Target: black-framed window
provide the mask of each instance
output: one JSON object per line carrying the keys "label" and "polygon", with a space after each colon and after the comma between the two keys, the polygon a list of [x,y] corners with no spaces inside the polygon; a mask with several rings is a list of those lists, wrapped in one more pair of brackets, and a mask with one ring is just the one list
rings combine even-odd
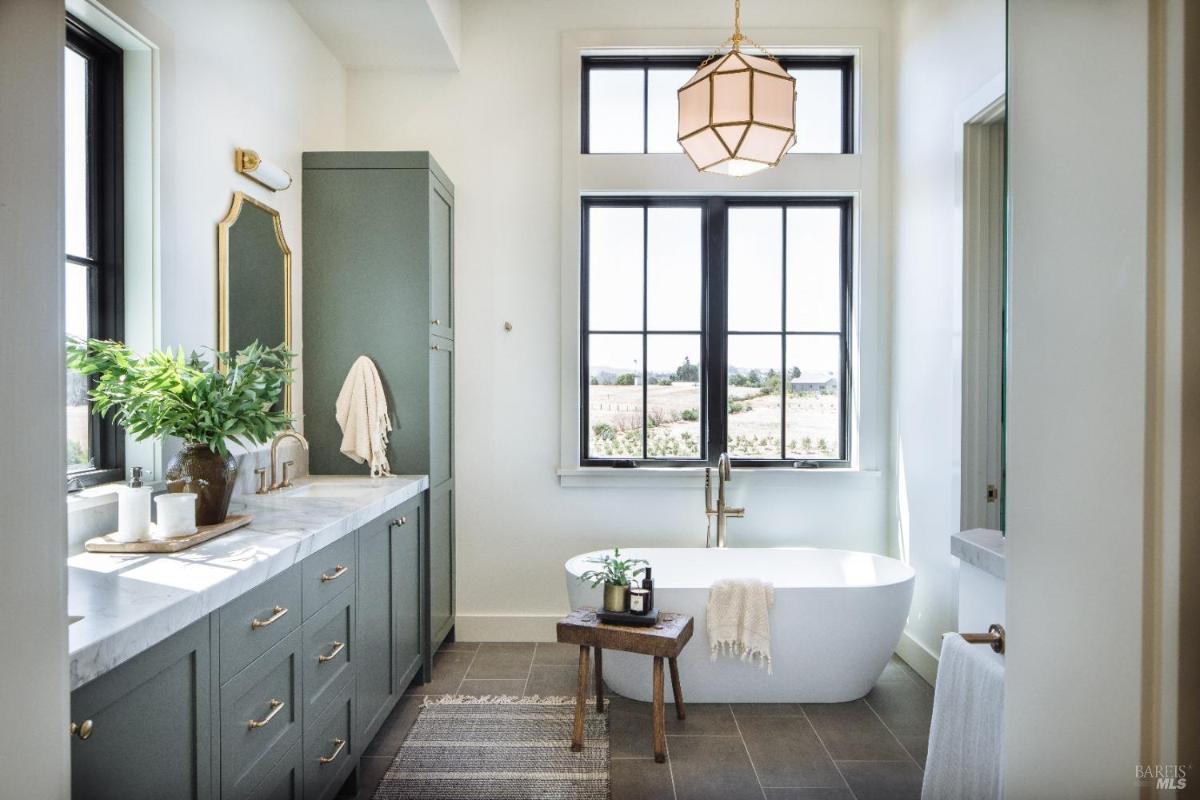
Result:
{"label": "black-framed window", "polygon": [[[122,339],[123,274],[122,145],[122,51],[75,18],[67,16],[64,58],[64,117],[65,310],[66,332],[73,336]],[[72,487],[120,479],[123,472],[123,437],[113,423],[90,414],[86,379],[67,371],[67,473]]]}
{"label": "black-framed window", "polygon": [[850,463],[851,199],[844,197],[586,197],[582,199],[580,387],[580,453],[583,466],[684,466],[714,463],[726,451],[741,466],[838,467]]}
{"label": "black-framed window", "polygon": [[[682,152],[677,140],[677,90],[692,76],[703,59],[699,56],[583,56],[581,94],[581,153],[663,153]],[[854,60],[852,56],[781,56],[778,61],[796,80],[796,143],[789,153],[854,153]]]}

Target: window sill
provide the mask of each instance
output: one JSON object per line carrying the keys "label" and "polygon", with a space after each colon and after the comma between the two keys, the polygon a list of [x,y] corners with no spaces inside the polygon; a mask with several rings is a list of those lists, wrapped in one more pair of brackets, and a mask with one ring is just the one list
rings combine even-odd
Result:
{"label": "window sill", "polygon": [[[703,486],[705,467],[671,467],[663,468],[647,467],[625,468],[601,467],[561,467],[557,470],[560,486],[566,488],[694,488]],[[807,469],[785,468],[740,468],[734,467],[734,479],[744,478],[747,482],[762,486],[790,486],[810,481],[882,479],[881,470],[854,468],[819,468]]]}

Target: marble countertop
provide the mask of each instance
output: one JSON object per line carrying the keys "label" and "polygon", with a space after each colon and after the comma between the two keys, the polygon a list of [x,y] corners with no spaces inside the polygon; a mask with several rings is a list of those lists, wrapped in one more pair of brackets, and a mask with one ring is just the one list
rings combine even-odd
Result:
{"label": "marble countertop", "polygon": [[956,557],[1003,580],[1006,574],[1005,540],[1002,531],[980,528],[960,532],[951,536],[951,554]]}
{"label": "marble countertop", "polygon": [[68,559],[68,614],[82,618],[69,625],[70,688],[75,689],[166,638],[283,571],[315,551],[339,539],[428,488],[428,476],[400,476],[376,479],[360,477],[324,476],[297,480],[297,487],[334,483],[353,486],[354,496],[291,496],[287,493],[234,498],[230,513],[250,513],[255,517],[250,525],[178,553],[157,555],[80,553]]}

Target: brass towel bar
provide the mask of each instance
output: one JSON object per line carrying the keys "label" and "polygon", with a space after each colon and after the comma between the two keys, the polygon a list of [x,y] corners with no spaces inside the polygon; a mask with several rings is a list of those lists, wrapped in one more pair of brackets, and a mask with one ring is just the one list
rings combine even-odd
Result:
{"label": "brass towel bar", "polygon": [[999,624],[993,624],[989,626],[987,633],[960,633],[961,637],[967,642],[973,644],[989,644],[994,652],[1002,654],[1005,652],[1005,630],[1003,626]]}

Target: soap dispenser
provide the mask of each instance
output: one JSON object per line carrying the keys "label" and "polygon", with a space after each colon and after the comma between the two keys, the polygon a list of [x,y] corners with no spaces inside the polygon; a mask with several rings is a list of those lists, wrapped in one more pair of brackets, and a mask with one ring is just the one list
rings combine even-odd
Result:
{"label": "soap dispenser", "polygon": [[120,542],[134,542],[150,538],[150,514],[152,489],[142,483],[142,467],[135,467],[131,469],[132,474],[128,485],[121,488],[118,497],[118,530],[110,538]]}

